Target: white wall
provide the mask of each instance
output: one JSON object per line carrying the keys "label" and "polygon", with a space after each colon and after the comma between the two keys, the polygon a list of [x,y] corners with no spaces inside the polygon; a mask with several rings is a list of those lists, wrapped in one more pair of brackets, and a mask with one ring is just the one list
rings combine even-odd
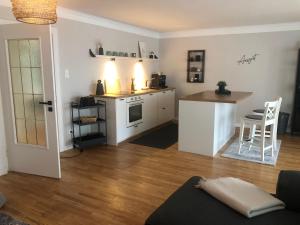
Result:
{"label": "white wall", "polygon": [[[279,96],[283,97],[282,111],[292,112],[297,59],[300,37],[300,31],[291,31],[289,32],[282,32],[251,34],[213,36],[184,38],[164,39],[160,40],[161,66],[161,71],[168,75],[168,86],[176,87],[178,96],[182,96],[206,90],[214,90],[218,81],[225,80],[229,86],[228,88],[233,91],[252,91],[253,95],[239,104],[237,117],[238,121],[240,117],[255,108],[262,108],[264,102],[275,98]],[[186,82],[187,74],[187,50],[206,49],[205,78],[205,84],[191,84]],[[238,65],[237,61],[241,58],[243,54],[250,56],[258,54],[256,61],[250,64]]]}
{"label": "white wall", "polygon": [[[98,42],[102,43],[105,50],[113,51],[132,52],[138,53],[138,41],[145,41],[148,52],[153,51],[158,53],[159,47],[159,40],[138,35],[115,30],[105,28],[94,25],[63,19],[59,19],[56,25],[58,32],[59,57],[60,71],[59,75],[60,77],[63,113],[63,121],[64,125],[63,137],[65,145],[60,147],[64,148],[71,145],[71,136],[68,131],[71,129],[70,106],[70,102],[76,100],[81,96],[86,96],[91,94],[95,94],[97,80],[103,80],[104,71],[107,60],[96,58],[90,58],[88,51],[90,48],[94,50]],[[138,60],[116,60],[116,66],[121,83],[121,90],[128,90],[130,87],[130,80],[134,72],[134,66]],[[153,62],[144,61],[143,66],[146,73],[150,79],[151,73],[159,71],[159,61]],[[70,74],[70,79],[65,79],[64,74],[67,68]]]}
{"label": "white wall", "polygon": [[3,175],[7,173],[8,169],[7,154],[7,150],[5,134],[5,130],[3,116],[3,107],[2,103],[1,90],[0,91],[0,175]]}

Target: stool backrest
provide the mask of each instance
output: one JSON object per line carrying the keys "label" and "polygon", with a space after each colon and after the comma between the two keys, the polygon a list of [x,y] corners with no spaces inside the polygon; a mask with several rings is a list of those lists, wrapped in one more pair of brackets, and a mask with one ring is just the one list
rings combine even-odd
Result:
{"label": "stool backrest", "polygon": [[266,102],[265,105],[264,117],[263,118],[264,122],[269,124],[276,123],[277,123],[278,118],[281,105],[282,101],[282,100],[281,96],[278,100],[270,102]]}
{"label": "stool backrest", "polygon": [[278,101],[277,110],[275,118],[275,119],[277,123],[278,119],[279,115],[282,102],[282,97],[279,97],[277,101]]}

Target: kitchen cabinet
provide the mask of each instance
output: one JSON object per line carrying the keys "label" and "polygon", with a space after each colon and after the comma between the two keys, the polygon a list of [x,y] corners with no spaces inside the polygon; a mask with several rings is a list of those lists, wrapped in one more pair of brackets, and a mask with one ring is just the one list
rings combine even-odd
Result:
{"label": "kitchen cabinet", "polygon": [[127,111],[126,99],[124,98],[119,98],[121,99],[116,99],[116,124],[117,142],[120,142],[126,139],[127,139],[128,134],[127,133],[126,127]]}
{"label": "kitchen cabinet", "polygon": [[[130,95],[122,97],[108,96],[104,97],[100,97],[96,96],[96,100],[100,99],[106,102],[107,108],[107,128],[108,145],[118,145],[118,143],[122,142],[129,138],[139,134],[162,124],[170,121],[175,118],[175,89],[168,89],[166,90],[152,91],[149,93],[142,93],[134,96]],[[128,127],[127,119],[129,115],[128,110],[128,105],[133,98],[138,98],[139,95],[142,102],[142,119],[141,123]]]}
{"label": "kitchen cabinet", "polygon": [[119,143],[143,131],[144,124],[138,124],[134,126],[130,127],[127,127],[127,107],[126,98],[119,98],[121,99],[116,99],[116,135],[117,143]]}
{"label": "kitchen cabinet", "polygon": [[158,93],[158,124],[166,123],[167,122],[175,118],[175,90],[166,90],[168,91],[163,91]]}
{"label": "kitchen cabinet", "polygon": [[151,93],[149,94],[143,95],[144,102],[143,107],[143,131],[148,130],[158,125],[158,94],[156,93]]}

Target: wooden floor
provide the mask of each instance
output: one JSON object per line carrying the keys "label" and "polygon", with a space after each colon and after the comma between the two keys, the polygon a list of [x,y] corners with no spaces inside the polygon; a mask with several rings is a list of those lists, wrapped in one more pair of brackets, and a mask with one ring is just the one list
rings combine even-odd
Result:
{"label": "wooden floor", "polygon": [[8,197],[8,202],[2,211],[31,224],[80,225],[92,224],[96,225],[142,225],[147,217],[173,192],[185,181],[191,176],[196,175],[208,177],[231,176],[238,177],[254,183],[270,192],[274,192],[278,174],[280,170],[300,170],[300,138],[285,136],[283,140],[282,147],[276,167],[218,157],[214,159],[187,153],[177,152],[177,144],[166,150],[161,150],[125,143],[118,147],[108,147],[96,149],[89,149],[76,158],[62,159],[62,180],[57,180],[15,173],[11,173],[0,178],[0,190]]}

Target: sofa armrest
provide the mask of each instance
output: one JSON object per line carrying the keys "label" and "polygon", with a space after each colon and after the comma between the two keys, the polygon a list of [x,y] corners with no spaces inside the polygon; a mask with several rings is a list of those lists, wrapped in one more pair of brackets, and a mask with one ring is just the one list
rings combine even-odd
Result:
{"label": "sofa armrest", "polygon": [[276,193],[276,197],[283,201],[286,205],[287,209],[295,211],[300,212],[300,171],[281,171],[278,178]]}

